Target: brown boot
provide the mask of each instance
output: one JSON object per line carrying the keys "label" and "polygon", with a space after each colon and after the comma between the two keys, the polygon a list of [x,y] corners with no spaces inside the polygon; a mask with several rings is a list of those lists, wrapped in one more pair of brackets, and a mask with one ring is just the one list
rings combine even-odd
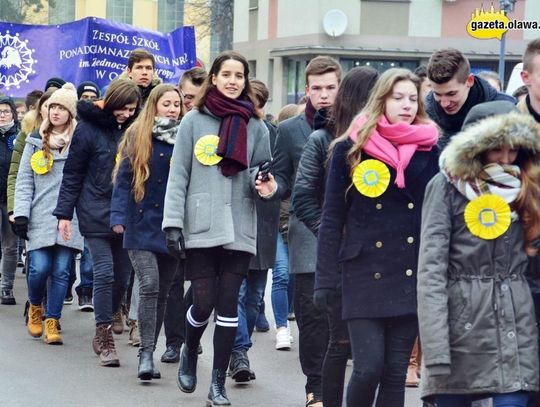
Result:
{"label": "brown boot", "polygon": [[92,347],[95,354],[99,356],[101,352],[100,336],[100,332],[99,327],[96,327],[96,331],[92,341]]}
{"label": "brown boot", "polygon": [[43,332],[43,325],[42,318],[44,310],[42,305],[35,305],[29,304],[27,328],[31,336],[36,337],[40,337]]}
{"label": "brown boot", "polygon": [[115,334],[119,335],[123,333],[124,327],[124,322],[123,315],[121,309],[118,310],[118,311],[113,314],[113,317],[112,330]]}
{"label": "brown boot", "polygon": [[59,324],[57,319],[51,318],[46,318],[45,321],[45,333],[44,340],[47,344],[56,345],[63,345],[63,340],[58,330],[58,326]]}
{"label": "brown boot", "polygon": [[112,325],[101,325],[97,327],[101,351],[99,355],[100,359],[100,364],[103,366],[112,367],[116,367],[120,366],[119,360],[116,352],[115,345],[112,333]]}

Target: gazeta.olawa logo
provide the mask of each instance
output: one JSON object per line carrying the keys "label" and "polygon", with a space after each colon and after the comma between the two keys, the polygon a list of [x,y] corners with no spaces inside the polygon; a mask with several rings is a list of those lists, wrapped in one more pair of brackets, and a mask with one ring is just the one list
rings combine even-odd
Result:
{"label": "gazeta.olawa logo", "polygon": [[495,10],[492,2],[489,11],[485,11],[483,7],[474,11],[467,25],[467,30],[468,34],[477,39],[491,39],[495,38],[501,40],[503,35],[510,30],[539,30],[540,24],[536,21],[511,20],[506,14],[504,10]]}

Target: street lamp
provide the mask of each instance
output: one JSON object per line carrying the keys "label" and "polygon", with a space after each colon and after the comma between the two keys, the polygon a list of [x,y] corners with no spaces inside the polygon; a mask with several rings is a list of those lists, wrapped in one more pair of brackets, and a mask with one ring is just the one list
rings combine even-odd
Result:
{"label": "street lamp", "polygon": [[[502,36],[500,43],[499,62],[499,75],[501,79],[501,83],[502,83],[504,88],[505,68],[505,54],[506,32]],[[506,15],[514,10],[516,0],[499,0],[500,10],[504,10]]]}

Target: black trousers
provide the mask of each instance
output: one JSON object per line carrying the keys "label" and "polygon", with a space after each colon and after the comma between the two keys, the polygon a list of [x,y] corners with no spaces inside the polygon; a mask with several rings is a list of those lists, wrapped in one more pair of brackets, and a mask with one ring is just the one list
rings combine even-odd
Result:
{"label": "black trousers", "polygon": [[311,393],[321,396],[322,392],[322,368],[324,359],[328,345],[329,337],[329,331],[327,315],[318,311],[313,304],[314,283],[315,277],[314,273],[306,274],[295,274],[294,308],[299,332],[299,354],[302,371],[307,378],[306,387],[306,394]]}
{"label": "black trousers", "polygon": [[418,324],[416,315],[382,318],[361,318],[349,320],[348,324],[353,358],[353,371],[347,388],[347,407],[372,407],[377,387],[379,387],[376,403],[376,407],[404,407],[405,381],[409,359],[418,331]]}
{"label": "black trousers", "polygon": [[184,306],[184,266],[183,262],[179,264],[178,270],[174,277],[172,285],[169,292],[164,319],[164,327],[166,338],[166,346],[181,347],[185,337],[185,314],[186,310]]}

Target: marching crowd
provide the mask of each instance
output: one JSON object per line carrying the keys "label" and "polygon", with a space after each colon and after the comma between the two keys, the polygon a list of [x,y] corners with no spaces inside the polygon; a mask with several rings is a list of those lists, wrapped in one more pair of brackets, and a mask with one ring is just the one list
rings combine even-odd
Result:
{"label": "marching crowd", "polygon": [[[28,93],[24,105],[0,95],[1,304],[14,306],[13,286],[16,267],[24,250],[27,288],[26,321],[29,334],[52,345],[64,343],[60,324],[63,305],[72,303],[74,282],[80,310],[95,312],[95,337],[87,339],[102,366],[120,366],[114,338],[128,323],[130,343],[139,347],[138,379],[145,381],[161,378],[153,353],[163,324],[167,343],[160,362],[179,363],[177,385],[186,394],[196,390],[200,340],[212,317],[215,322],[212,354],[212,376],[206,406],[227,406],[226,377],[240,383],[256,379],[248,358],[253,329],[268,330],[264,306],[270,301],[275,323],[275,350],[290,351],[293,341],[288,321],[297,320],[300,363],[305,378],[306,407],[339,406],[391,407],[404,405],[405,386],[420,386],[424,402],[442,407],[468,406],[491,398],[494,406],[523,406],[539,404],[539,355],[537,322],[540,315],[540,97],[540,41],[528,43],[521,75],[526,87],[512,96],[502,93],[496,73],[471,74],[469,60],[457,49],[439,49],[415,72],[396,67],[381,73],[367,66],[353,68],[344,75],[338,61],[325,55],[313,58],[305,68],[305,98],[298,104],[284,106],[276,119],[263,111],[270,94],[264,83],[250,77],[248,60],[233,50],[220,53],[208,71],[196,67],[185,72],[178,84],[164,84],[155,73],[155,56],[143,49],[132,50],[126,72],[109,84],[103,95],[96,83],[84,82],[76,86],[51,77],[44,90]],[[269,269],[271,273],[271,299],[263,299]],[[345,387],[345,367],[352,357],[353,371]],[[184,281],[191,282],[184,294]]]}

